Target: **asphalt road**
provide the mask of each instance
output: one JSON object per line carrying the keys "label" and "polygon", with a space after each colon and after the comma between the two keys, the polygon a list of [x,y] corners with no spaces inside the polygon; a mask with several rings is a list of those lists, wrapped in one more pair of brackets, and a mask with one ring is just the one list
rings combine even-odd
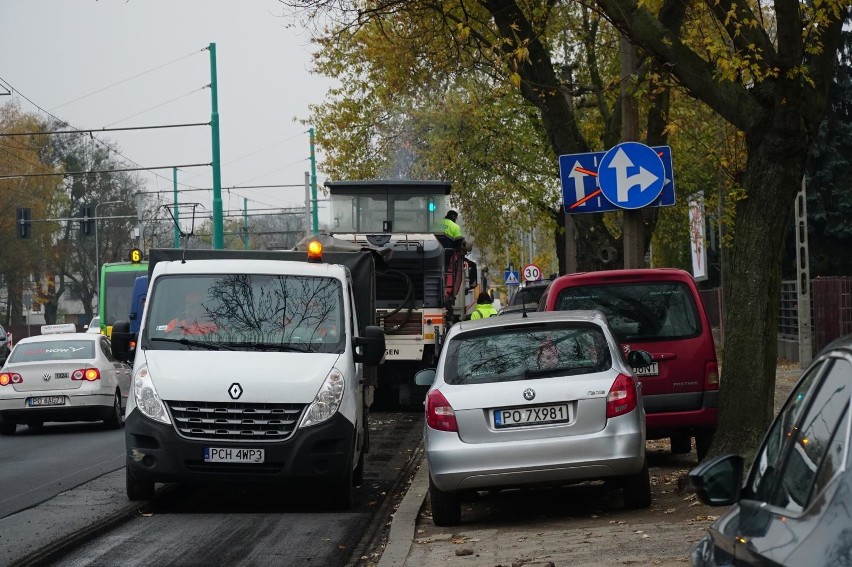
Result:
{"label": "asphalt road", "polygon": [[80,485],[109,472],[123,467],[125,460],[124,435],[123,430],[107,430],[101,422],[77,422],[73,423],[49,423],[40,429],[33,429],[19,424],[15,436],[0,436],[0,519],[43,502],[62,492]]}
{"label": "asphalt road", "polygon": [[365,461],[365,482],[357,491],[353,509],[345,512],[331,511],[322,493],[281,489],[241,489],[222,486],[215,488],[169,485],[137,513],[122,523],[101,532],[77,547],[40,564],[70,566],[212,565],[341,566],[357,564],[358,558],[371,548],[371,542],[384,527],[392,513],[390,495],[400,491],[416,465],[422,431],[422,415],[418,413],[378,413],[370,416],[372,448]]}

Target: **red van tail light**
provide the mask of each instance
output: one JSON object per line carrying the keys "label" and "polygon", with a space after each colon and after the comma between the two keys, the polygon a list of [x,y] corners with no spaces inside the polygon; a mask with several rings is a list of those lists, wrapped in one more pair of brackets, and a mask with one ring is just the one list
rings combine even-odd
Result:
{"label": "red van tail light", "polygon": [[5,386],[11,384],[20,384],[23,380],[21,374],[5,372],[0,375],[0,386]]}
{"label": "red van tail light", "polygon": [[713,361],[711,362],[707,362],[705,368],[705,375],[704,390],[715,390],[719,389],[720,381],[717,362]]}
{"label": "red van tail light", "polygon": [[635,382],[632,377],[624,374],[619,374],[615,380],[607,396],[606,411],[606,418],[613,418],[625,414],[636,409],[638,400]]}
{"label": "red van tail light", "polygon": [[454,411],[442,393],[437,390],[433,390],[427,395],[426,402],[426,418],[428,426],[433,429],[441,431],[456,432],[458,431],[457,423]]}
{"label": "red van tail light", "polygon": [[100,379],[101,377],[99,370],[96,368],[88,368],[86,369],[79,369],[74,371],[71,376],[71,380],[84,381],[94,381]]}

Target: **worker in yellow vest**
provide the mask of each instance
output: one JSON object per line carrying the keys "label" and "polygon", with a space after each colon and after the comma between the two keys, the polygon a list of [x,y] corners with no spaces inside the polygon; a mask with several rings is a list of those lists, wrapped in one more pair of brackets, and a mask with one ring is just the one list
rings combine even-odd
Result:
{"label": "worker in yellow vest", "polygon": [[497,315],[497,310],[494,308],[492,298],[487,292],[483,291],[478,295],[476,308],[475,308],[470,317],[472,320],[477,319],[486,318]]}

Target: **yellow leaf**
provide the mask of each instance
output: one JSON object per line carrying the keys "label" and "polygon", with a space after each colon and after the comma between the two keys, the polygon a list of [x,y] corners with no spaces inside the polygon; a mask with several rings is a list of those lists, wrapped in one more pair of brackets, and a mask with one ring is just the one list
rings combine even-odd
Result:
{"label": "yellow leaf", "polygon": [[520,88],[521,80],[521,76],[517,73],[512,73],[509,77],[509,79],[512,84],[515,88]]}

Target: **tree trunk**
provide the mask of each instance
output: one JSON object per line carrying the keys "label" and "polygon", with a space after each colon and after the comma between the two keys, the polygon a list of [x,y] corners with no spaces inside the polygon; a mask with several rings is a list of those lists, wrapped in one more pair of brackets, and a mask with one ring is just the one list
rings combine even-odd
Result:
{"label": "tree trunk", "polygon": [[[726,335],[722,360],[720,402],[721,414],[711,454],[754,452],[758,446],[773,417],[773,406],[777,349],[777,319],[781,277],[780,267],[785,229],[791,220],[790,210],[801,183],[807,151],[807,133],[803,129],[797,137],[788,130],[771,132],[760,136],[760,140],[749,144],[749,159],[743,181],[748,197],[737,203],[734,227],[735,237],[730,260],[730,294],[726,307],[725,323]],[[751,461],[752,455],[745,455]]]}

